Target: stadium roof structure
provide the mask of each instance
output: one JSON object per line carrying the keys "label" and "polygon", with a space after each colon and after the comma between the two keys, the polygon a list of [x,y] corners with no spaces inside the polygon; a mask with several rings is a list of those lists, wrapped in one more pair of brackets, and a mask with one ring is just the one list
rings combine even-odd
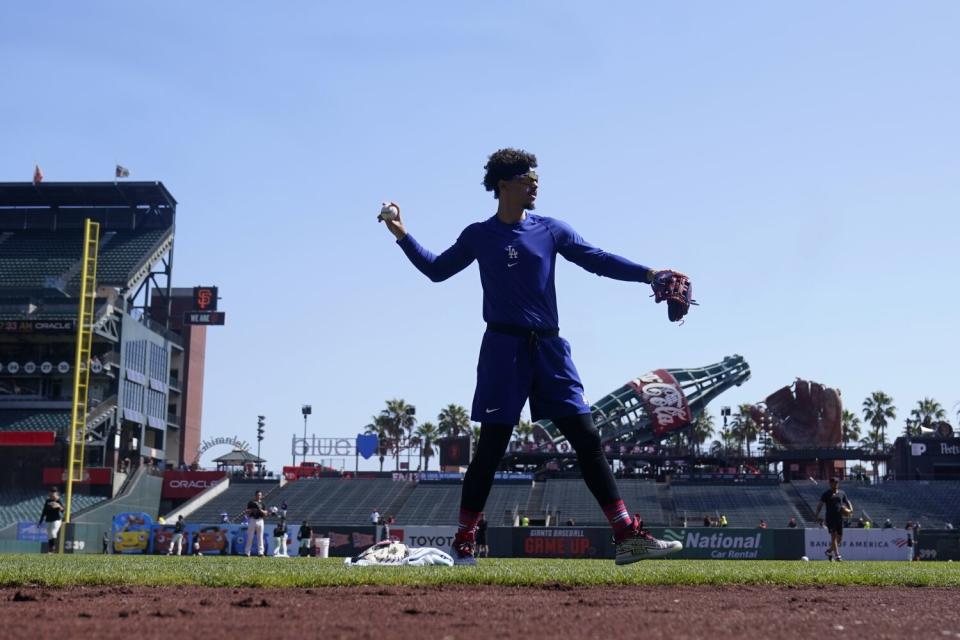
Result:
{"label": "stadium roof structure", "polygon": [[177,202],[161,182],[128,182],[50,182],[32,183],[28,182],[0,183],[0,209],[27,207],[127,207],[138,206],[175,207]]}

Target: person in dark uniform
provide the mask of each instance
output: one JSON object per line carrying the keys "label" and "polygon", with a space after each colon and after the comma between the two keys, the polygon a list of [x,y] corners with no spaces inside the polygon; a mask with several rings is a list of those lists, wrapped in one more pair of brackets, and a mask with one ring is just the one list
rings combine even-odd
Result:
{"label": "person in dark uniform", "polygon": [[48,553],[52,553],[56,552],[59,533],[63,516],[64,508],[57,490],[53,488],[49,494],[42,511],[39,524],[45,523],[48,541]]}
{"label": "person in dark uniform", "polygon": [[249,501],[246,510],[246,514],[249,519],[244,551],[245,555],[250,557],[253,543],[256,540],[259,558],[264,556],[264,545],[263,541],[264,529],[264,518],[269,514],[263,502],[263,491],[256,491],[253,500]]}
{"label": "person in dark uniform", "polygon": [[488,522],[485,518],[485,514],[481,511],[480,518],[477,523],[476,540],[478,556],[485,557],[489,557],[489,549],[487,539],[487,534]]}
{"label": "person in dark uniform", "polygon": [[831,477],[830,482],[830,489],[823,493],[817,505],[815,515],[819,520],[821,508],[825,508],[825,523],[831,538],[831,543],[825,554],[830,561],[834,560],[838,561],[842,560],[839,549],[842,542],[844,518],[852,514],[853,508],[852,504],[844,492],[839,489],[839,477]]}
{"label": "person in dark uniform", "polygon": [[312,530],[305,519],[298,531],[297,538],[299,542],[299,556],[310,556],[310,548],[312,537]]}

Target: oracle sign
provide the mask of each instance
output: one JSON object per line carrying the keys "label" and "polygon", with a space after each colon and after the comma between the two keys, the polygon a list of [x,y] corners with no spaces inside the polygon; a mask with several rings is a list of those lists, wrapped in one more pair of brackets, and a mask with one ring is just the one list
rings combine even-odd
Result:
{"label": "oracle sign", "polygon": [[180,499],[193,497],[212,486],[226,475],[223,471],[166,471],[164,477],[161,499]]}

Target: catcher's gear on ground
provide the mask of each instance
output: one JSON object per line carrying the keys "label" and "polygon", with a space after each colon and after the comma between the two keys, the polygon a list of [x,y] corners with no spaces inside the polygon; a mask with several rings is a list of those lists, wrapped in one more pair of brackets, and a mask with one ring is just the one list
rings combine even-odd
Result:
{"label": "catcher's gear on ground", "polygon": [[688,312],[691,305],[697,304],[693,298],[691,281],[687,276],[681,273],[667,269],[656,272],[651,283],[656,303],[667,301],[669,321],[674,322],[682,320]]}

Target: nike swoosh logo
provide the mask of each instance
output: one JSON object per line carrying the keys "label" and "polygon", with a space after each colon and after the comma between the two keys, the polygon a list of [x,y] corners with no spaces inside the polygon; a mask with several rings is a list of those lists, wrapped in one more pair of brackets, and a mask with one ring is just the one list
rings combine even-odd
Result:
{"label": "nike swoosh logo", "polygon": [[500,408],[496,408],[494,409],[487,409],[484,411],[488,414],[498,411],[499,411]]}
{"label": "nike swoosh logo", "polygon": [[515,263],[508,263],[507,267],[512,267],[519,263],[517,262],[513,262]]}

